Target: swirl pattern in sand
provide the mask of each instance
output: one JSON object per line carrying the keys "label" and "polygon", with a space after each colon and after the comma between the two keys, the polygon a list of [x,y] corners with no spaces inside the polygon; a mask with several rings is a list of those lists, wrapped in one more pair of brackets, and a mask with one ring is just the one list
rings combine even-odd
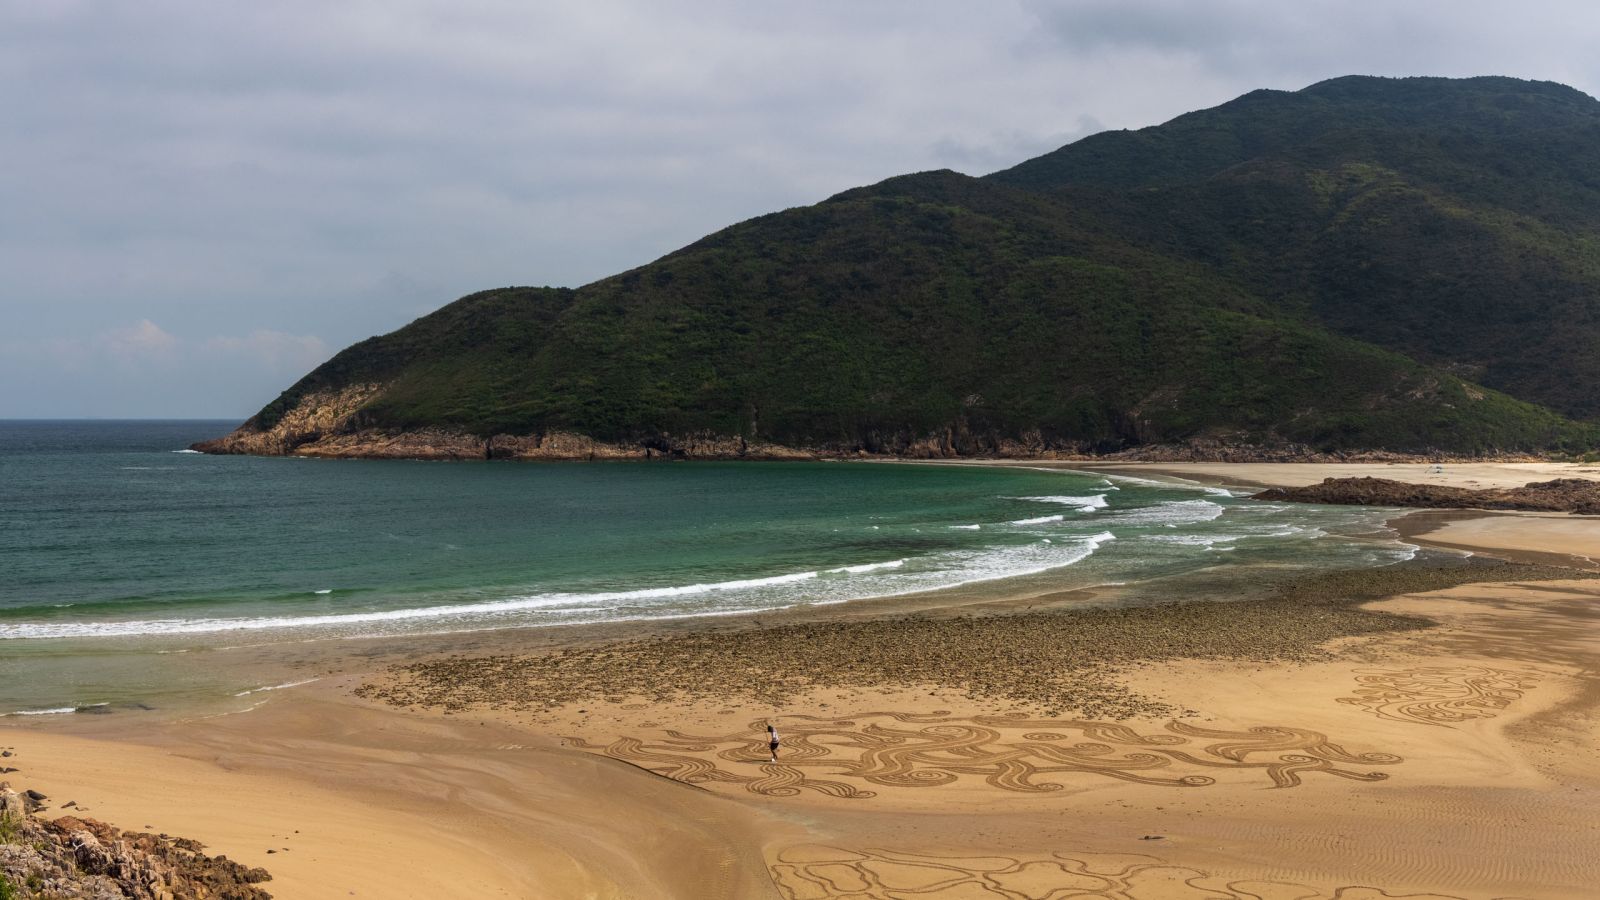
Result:
{"label": "swirl pattern in sand", "polygon": [[1196,868],[1172,865],[1145,855],[1062,852],[1030,858],[1007,856],[944,856],[880,850],[855,851],[823,845],[805,845],[784,849],[769,864],[769,872],[780,896],[788,900],[827,900],[847,897],[856,900],[908,900],[912,898],[962,898],[968,900],[1066,900],[1070,898],[1118,898],[1125,900],[1366,900],[1465,900],[1451,894],[1395,894],[1372,886],[1348,885],[1326,890],[1302,884],[1280,881],[1226,880]]}
{"label": "swirl pattern in sand", "polygon": [[1356,669],[1357,686],[1352,696],[1338,698],[1338,702],[1361,707],[1382,718],[1443,726],[1479,719],[1493,718],[1537,684],[1537,678],[1531,673],[1477,666],[1437,666],[1406,669]]}
{"label": "swirl pattern in sand", "polygon": [[1164,733],[1146,734],[1116,723],[1063,719],[1037,719],[1018,714],[954,718],[943,711],[925,715],[879,711],[840,718],[787,716],[779,762],[771,762],[766,745],[764,719],[732,734],[702,735],[669,730],[657,739],[619,738],[603,746],[572,737],[568,742],[688,784],[738,786],[765,796],[796,796],[806,791],[846,800],[876,797],[875,788],[920,788],[979,781],[994,789],[1039,795],[1065,789],[1065,778],[1101,778],[1168,787],[1203,787],[1216,783],[1218,770],[1266,777],[1275,788],[1297,787],[1305,774],[1320,773],[1360,781],[1379,781],[1387,774],[1347,767],[1395,764],[1402,758],[1382,752],[1351,753],[1318,731],[1282,726],[1261,726],[1242,731],[1207,729],[1172,720]]}

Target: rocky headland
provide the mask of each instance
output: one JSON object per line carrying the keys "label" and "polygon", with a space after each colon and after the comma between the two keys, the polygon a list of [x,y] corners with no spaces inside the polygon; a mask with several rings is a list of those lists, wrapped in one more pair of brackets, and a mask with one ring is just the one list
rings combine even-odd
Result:
{"label": "rocky headland", "polygon": [[1261,91],[1145,129],[1098,134],[980,179],[945,170],[910,174],[730,226],[646,264],[579,287],[501,287],[466,295],[395,331],[352,344],[293,383],[232,435],[197,446],[205,452],[424,459],[788,458],[849,456],[1066,458],[1131,452],[1142,460],[1320,460],[1379,450],[1419,457],[1582,456],[1600,447],[1600,306],[1587,240],[1599,224],[1600,188],[1573,173],[1590,172],[1600,101],[1565,86],[1503,78],[1350,78],[1293,91]]}
{"label": "rocky headland", "polygon": [[807,460],[871,458],[921,460],[985,459],[1180,462],[1368,462],[1484,460],[1536,461],[1539,457],[1515,453],[1457,455],[1441,448],[1415,453],[1374,450],[1326,451],[1301,443],[1258,444],[1242,434],[1212,435],[1176,443],[1154,443],[1118,450],[1097,447],[1091,442],[1056,439],[1036,430],[1011,436],[975,427],[963,419],[926,433],[901,430],[864,433],[858,440],[786,444],[709,431],[677,433],[658,432],[628,440],[602,440],[573,431],[557,430],[527,433],[480,433],[444,427],[374,427],[363,414],[364,405],[383,396],[382,384],[362,384],[335,390],[312,391],[302,396],[290,410],[269,423],[257,415],[226,436],[193,444],[190,449],[211,454],[367,459],[576,461],[686,459],[709,460]]}
{"label": "rocky headland", "polygon": [[1600,515],[1600,481],[1572,478],[1530,483],[1518,488],[1475,489],[1443,485],[1418,484],[1373,477],[1328,478],[1318,484],[1301,487],[1272,488],[1254,495],[1255,499],[1284,502],[1450,509],[1470,509],[1562,512],[1583,515]]}

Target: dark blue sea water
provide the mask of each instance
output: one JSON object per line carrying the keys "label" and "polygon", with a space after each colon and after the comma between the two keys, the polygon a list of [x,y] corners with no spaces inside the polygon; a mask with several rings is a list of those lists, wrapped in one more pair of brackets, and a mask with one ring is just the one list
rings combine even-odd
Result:
{"label": "dark blue sea water", "polygon": [[[47,657],[57,660],[53,673],[72,671],[61,659],[234,644],[727,614],[940,590],[987,581],[1003,589],[1045,583],[1061,589],[1239,565],[1324,567],[1379,564],[1408,557],[1413,550],[1384,536],[1378,510],[1263,504],[1222,490],[1044,469],[831,463],[449,463],[211,457],[184,451],[190,442],[227,432],[232,422],[12,422],[0,422],[0,677],[0,713],[54,695],[38,683],[18,686]],[[94,697],[64,690],[64,703],[96,702]]]}

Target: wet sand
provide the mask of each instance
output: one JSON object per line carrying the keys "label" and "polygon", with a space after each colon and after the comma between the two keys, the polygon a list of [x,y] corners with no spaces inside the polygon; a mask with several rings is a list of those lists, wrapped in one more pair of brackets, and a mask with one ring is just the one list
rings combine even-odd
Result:
{"label": "wet sand", "polygon": [[1523,561],[1569,565],[1584,569],[1600,570],[1600,518],[1556,515],[1481,515],[1448,514],[1432,518],[1418,518],[1399,527],[1404,538],[1428,545]]}
{"label": "wet sand", "polygon": [[[1080,895],[1138,898],[1589,898],[1600,879],[1600,678],[1600,584],[1582,572],[1479,564],[1378,570],[1261,585],[1237,601],[1068,611],[1087,597],[964,596],[955,609],[929,598],[799,617],[587,631],[500,633],[347,646],[342,659],[309,647],[270,663],[323,680],[271,693],[249,713],[183,720],[123,714],[4,724],[0,745],[17,748],[7,778],[116,824],[185,835],[276,876],[266,887],[279,897],[1039,898]],[[763,744],[767,720],[785,737],[776,765]],[[1596,521],[1567,519],[1579,548]],[[1489,545],[1504,531],[1451,532]]]}

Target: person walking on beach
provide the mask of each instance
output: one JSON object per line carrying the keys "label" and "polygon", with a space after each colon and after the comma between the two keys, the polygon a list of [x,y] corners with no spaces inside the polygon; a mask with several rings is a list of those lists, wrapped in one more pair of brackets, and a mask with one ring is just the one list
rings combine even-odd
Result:
{"label": "person walking on beach", "polygon": [[774,726],[769,722],[767,727],[768,735],[768,743],[770,754],[770,762],[776,763],[776,756],[780,743],[779,736]]}

